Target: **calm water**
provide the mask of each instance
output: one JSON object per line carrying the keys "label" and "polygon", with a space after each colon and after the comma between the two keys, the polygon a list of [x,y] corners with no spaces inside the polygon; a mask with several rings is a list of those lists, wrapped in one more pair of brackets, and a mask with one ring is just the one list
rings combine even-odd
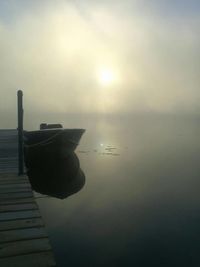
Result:
{"label": "calm water", "polygon": [[63,200],[52,198],[38,198],[38,202],[50,236],[51,242],[55,252],[57,262],[59,267],[70,266],[134,266],[138,267],[149,266],[180,266],[195,267],[200,266],[200,244],[199,240],[200,228],[200,196],[199,192],[200,182],[199,176],[200,172],[200,148],[199,139],[200,133],[199,118],[190,116],[141,116],[131,116],[91,118],[77,117],[67,118],[63,125],[69,127],[83,127],[87,129],[76,152],[80,160],[81,165],[86,177],[86,183],[81,191]]}

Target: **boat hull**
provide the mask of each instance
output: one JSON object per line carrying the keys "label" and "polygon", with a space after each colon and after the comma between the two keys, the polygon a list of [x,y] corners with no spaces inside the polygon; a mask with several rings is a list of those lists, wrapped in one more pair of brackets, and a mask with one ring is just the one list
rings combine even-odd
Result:
{"label": "boat hull", "polygon": [[51,162],[55,158],[65,158],[76,149],[82,136],[85,131],[84,129],[49,129],[47,130],[42,130],[36,131],[24,132],[24,147],[25,163],[27,168],[33,167],[42,164],[46,161]]}

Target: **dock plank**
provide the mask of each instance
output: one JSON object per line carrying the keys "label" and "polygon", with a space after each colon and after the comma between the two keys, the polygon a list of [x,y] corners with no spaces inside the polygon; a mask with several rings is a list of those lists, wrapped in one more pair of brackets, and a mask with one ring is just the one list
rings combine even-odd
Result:
{"label": "dock plank", "polygon": [[25,176],[20,177],[16,178],[18,177],[2,177],[1,175],[0,180],[0,182],[6,182],[13,181],[11,182],[19,181],[17,182],[22,181],[27,181],[28,183],[29,179],[24,177]]}
{"label": "dock plank", "polygon": [[38,207],[36,203],[20,203],[18,204],[14,203],[16,204],[4,205],[0,205],[0,213],[2,212],[17,211],[32,210],[38,209]]}
{"label": "dock plank", "polygon": [[1,243],[0,246],[0,258],[18,255],[32,253],[46,251],[50,251],[51,249],[51,247],[48,238],[43,238],[39,239],[35,239],[27,240],[12,242]]}
{"label": "dock plank", "polygon": [[20,229],[14,230],[0,231],[0,243],[2,243],[14,241],[30,239],[34,239],[39,238],[48,237],[46,232],[45,232],[43,227],[40,227],[36,228]]}
{"label": "dock plank", "polygon": [[16,173],[15,176],[10,176],[12,175],[6,176],[4,175],[0,177],[0,181],[22,181],[20,180],[25,181],[23,180],[28,181],[30,180],[26,177],[24,176],[16,176]]}
{"label": "dock plank", "polygon": [[8,205],[12,204],[27,203],[33,203],[35,201],[33,197],[33,196],[31,197],[22,198],[20,199],[21,198],[15,199],[16,198],[12,199],[1,199],[0,201],[1,205]]}
{"label": "dock plank", "polygon": [[1,188],[0,186],[0,195],[10,193],[28,192],[32,192],[32,191],[31,187],[16,188],[15,187]]}
{"label": "dock plank", "polygon": [[32,218],[28,219],[21,219],[9,221],[0,221],[0,231],[12,230],[17,229],[22,229],[36,227],[44,226],[44,224],[41,218]]}
{"label": "dock plank", "polygon": [[25,183],[18,183],[14,184],[12,183],[8,183],[0,185],[0,189],[9,188],[28,188],[26,187],[31,188],[30,184],[27,182]]}
{"label": "dock plank", "polygon": [[14,193],[16,192],[12,193],[0,194],[0,201],[2,201],[8,199],[17,199],[21,198],[20,199],[22,198],[33,197],[33,195],[32,191],[28,192],[22,192]]}
{"label": "dock plank", "polygon": [[48,252],[43,252],[25,255],[16,256],[12,257],[8,257],[0,259],[0,266],[7,267],[45,267],[55,267],[56,265],[54,258],[52,255],[52,253],[47,251]]}
{"label": "dock plank", "polygon": [[7,185],[15,185],[26,184],[30,184],[29,181],[25,180],[17,180],[19,181],[15,180],[17,181],[0,181],[0,186]]}
{"label": "dock plank", "polygon": [[25,211],[18,211],[8,212],[4,212],[0,213],[0,221],[4,221],[20,219],[35,218],[36,218],[41,216],[39,211],[37,210],[27,210]]}

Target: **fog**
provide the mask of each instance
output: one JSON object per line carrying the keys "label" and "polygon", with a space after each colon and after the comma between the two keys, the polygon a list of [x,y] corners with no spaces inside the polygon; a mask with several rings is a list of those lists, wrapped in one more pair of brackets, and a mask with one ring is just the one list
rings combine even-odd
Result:
{"label": "fog", "polygon": [[[199,11],[200,7],[198,1],[144,1],[41,1],[8,1],[0,1],[0,88],[1,92],[0,105],[0,127],[13,127],[16,115],[16,93],[18,89],[23,89],[25,111],[31,120],[43,113],[56,113],[115,114],[143,112],[194,114],[199,114],[199,70],[200,66],[199,53],[200,38],[199,31],[200,26]],[[99,69],[103,66],[110,68],[116,75],[116,81],[104,87],[97,78]]]}

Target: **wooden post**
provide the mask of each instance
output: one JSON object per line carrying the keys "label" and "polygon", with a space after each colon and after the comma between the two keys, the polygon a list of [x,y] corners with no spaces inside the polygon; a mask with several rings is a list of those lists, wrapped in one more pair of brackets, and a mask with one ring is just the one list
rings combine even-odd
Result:
{"label": "wooden post", "polygon": [[18,175],[22,175],[24,172],[24,167],[23,146],[23,92],[20,90],[19,89],[17,93],[18,103]]}

